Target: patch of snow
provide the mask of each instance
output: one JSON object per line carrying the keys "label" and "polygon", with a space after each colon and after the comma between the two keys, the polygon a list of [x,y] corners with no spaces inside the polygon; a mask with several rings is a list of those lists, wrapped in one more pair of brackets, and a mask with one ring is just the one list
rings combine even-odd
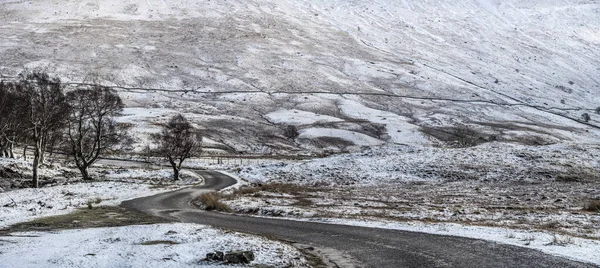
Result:
{"label": "patch of snow", "polygon": [[384,144],[384,142],[380,140],[361,133],[346,130],[325,128],[308,128],[300,131],[299,139],[305,138],[309,139],[313,139],[321,137],[334,138],[338,138],[347,141],[351,142],[355,145],[360,146],[376,146]]}
{"label": "patch of snow", "polygon": [[348,100],[341,100],[339,106],[342,113],[350,118],[367,120],[368,121],[385,125],[388,134],[393,142],[396,143],[416,145],[427,145],[431,143],[427,137],[421,132],[419,127],[410,122],[410,118],[402,116],[389,112],[370,108],[356,101]]}
{"label": "patch of snow", "polygon": [[343,120],[332,116],[322,115],[310,112],[295,109],[291,110],[282,109],[265,115],[270,121],[276,124],[301,125],[306,125],[318,123],[333,122],[342,122]]}
{"label": "patch of snow", "polygon": [[[163,224],[69,230],[52,232],[34,232],[18,233],[19,236],[0,237],[0,251],[2,255],[2,265],[13,268],[40,267],[223,267],[217,263],[200,261],[209,253],[217,251],[227,252],[231,251],[252,250],[256,256],[253,264],[260,264],[278,267],[290,266],[297,267],[307,267],[306,261],[298,251],[291,246],[256,236],[230,232],[195,224],[175,223],[171,224]],[[24,250],[35,252],[26,258],[22,257]]]}

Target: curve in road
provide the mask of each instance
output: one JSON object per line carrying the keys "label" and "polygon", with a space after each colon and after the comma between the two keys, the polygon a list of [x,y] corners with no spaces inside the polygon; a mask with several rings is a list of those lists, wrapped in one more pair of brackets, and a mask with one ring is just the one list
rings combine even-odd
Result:
{"label": "curve in road", "polygon": [[334,261],[338,267],[509,267],[513,268],[524,267],[597,267],[591,265],[549,255],[535,250],[480,240],[459,237],[436,235],[395,230],[351,226],[256,217],[210,212],[197,209],[190,203],[194,198],[210,190],[219,190],[236,183],[235,179],[217,171],[196,171],[205,178],[205,184],[170,192],[123,202],[120,206],[163,217],[175,218],[183,222],[204,224],[236,231],[250,233],[314,247]]}

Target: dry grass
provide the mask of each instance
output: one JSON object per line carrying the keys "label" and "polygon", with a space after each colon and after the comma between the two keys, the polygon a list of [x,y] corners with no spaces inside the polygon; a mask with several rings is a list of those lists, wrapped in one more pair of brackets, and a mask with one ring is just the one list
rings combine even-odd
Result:
{"label": "dry grass", "polygon": [[294,206],[307,207],[314,205],[314,202],[309,199],[301,197],[297,197],[296,199],[297,201],[293,204]]}
{"label": "dry grass", "polygon": [[162,223],[170,222],[170,220],[128,210],[118,207],[94,207],[90,209],[79,209],[70,214],[55,216],[41,218],[29,222],[19,223],[0,230],[0,234],[5,234],[15,232],[38,231],[45,231],[69,229],[80,228],[113,227],[132,225]]}
{"label": "dry grass", "polygon": [[102,199],[98,197],[99,198],[92,199],[90,199],[87,201],[87,205],[88,209],[92,209],[94,204],[100,204],[102,201]]}
{"label": "dry grass", "polygon": [[584,208],[584,210],[592,212],[600,212],[600,200],[591,200]]}
{"label": "dry grass", "polygon": [[216,193],[212,192],[211,192],[200,195],[197,199],[197,200],[201,204],[198,204],[198,202],[194,202],[204,209],[209,211],[213,210],[225,212],[232,212],[232,210],[229,206],[225,204],[220,201],[220,195]]}
{"label": "dry grass", "polygon": [[149,241],[145,241],[139,244],[142,245],[175,245],[180,244],[179,242],[168,240],[153,240]]}
{"label": "dry grass", "polygon": [[596,170],[590,168],[584,167],[569,167],[563,172],[561,172],[556,175],[556,181],[563,182],[596,182],[600,181],[600,176]]}

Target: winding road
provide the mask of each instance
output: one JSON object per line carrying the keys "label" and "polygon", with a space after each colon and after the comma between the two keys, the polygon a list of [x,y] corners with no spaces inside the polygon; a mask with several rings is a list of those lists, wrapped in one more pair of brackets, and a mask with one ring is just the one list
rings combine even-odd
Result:
{"label": "winding road", "polygon": [[281,219],[263,218],[203,211],[191,206],[191,201],[200,194],[212,190],[219,190],[234,184],[236,180],[220,172],[194,170],[205,178],[205,184],[170,192],[123,202],[121,206],[127,208],[163,217],[174,218],[183,222],[204,224],[236,231],[255,234],[286,241],[325,259],[329,267],[503,267],[597,267],[593,265],[573,261],[553,256],[529,249],[480,240],[457,237],[383,229],[298,221]]}

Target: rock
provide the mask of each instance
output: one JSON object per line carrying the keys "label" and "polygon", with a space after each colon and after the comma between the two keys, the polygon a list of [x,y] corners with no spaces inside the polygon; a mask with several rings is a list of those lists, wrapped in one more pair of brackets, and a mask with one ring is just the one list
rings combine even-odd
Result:
{"label": "rock", "polygon": [[224,261],[224,253],[220,251],[216,251],[216,252],[207,254],[205,259],[209,261]]}
{"label": "rock", "polygon": [[251,251],[239,251],[235,252],[230,252],[225,254],[223,259],[225,263],[236,264],[248,264],[254,260],[254,253]]}

